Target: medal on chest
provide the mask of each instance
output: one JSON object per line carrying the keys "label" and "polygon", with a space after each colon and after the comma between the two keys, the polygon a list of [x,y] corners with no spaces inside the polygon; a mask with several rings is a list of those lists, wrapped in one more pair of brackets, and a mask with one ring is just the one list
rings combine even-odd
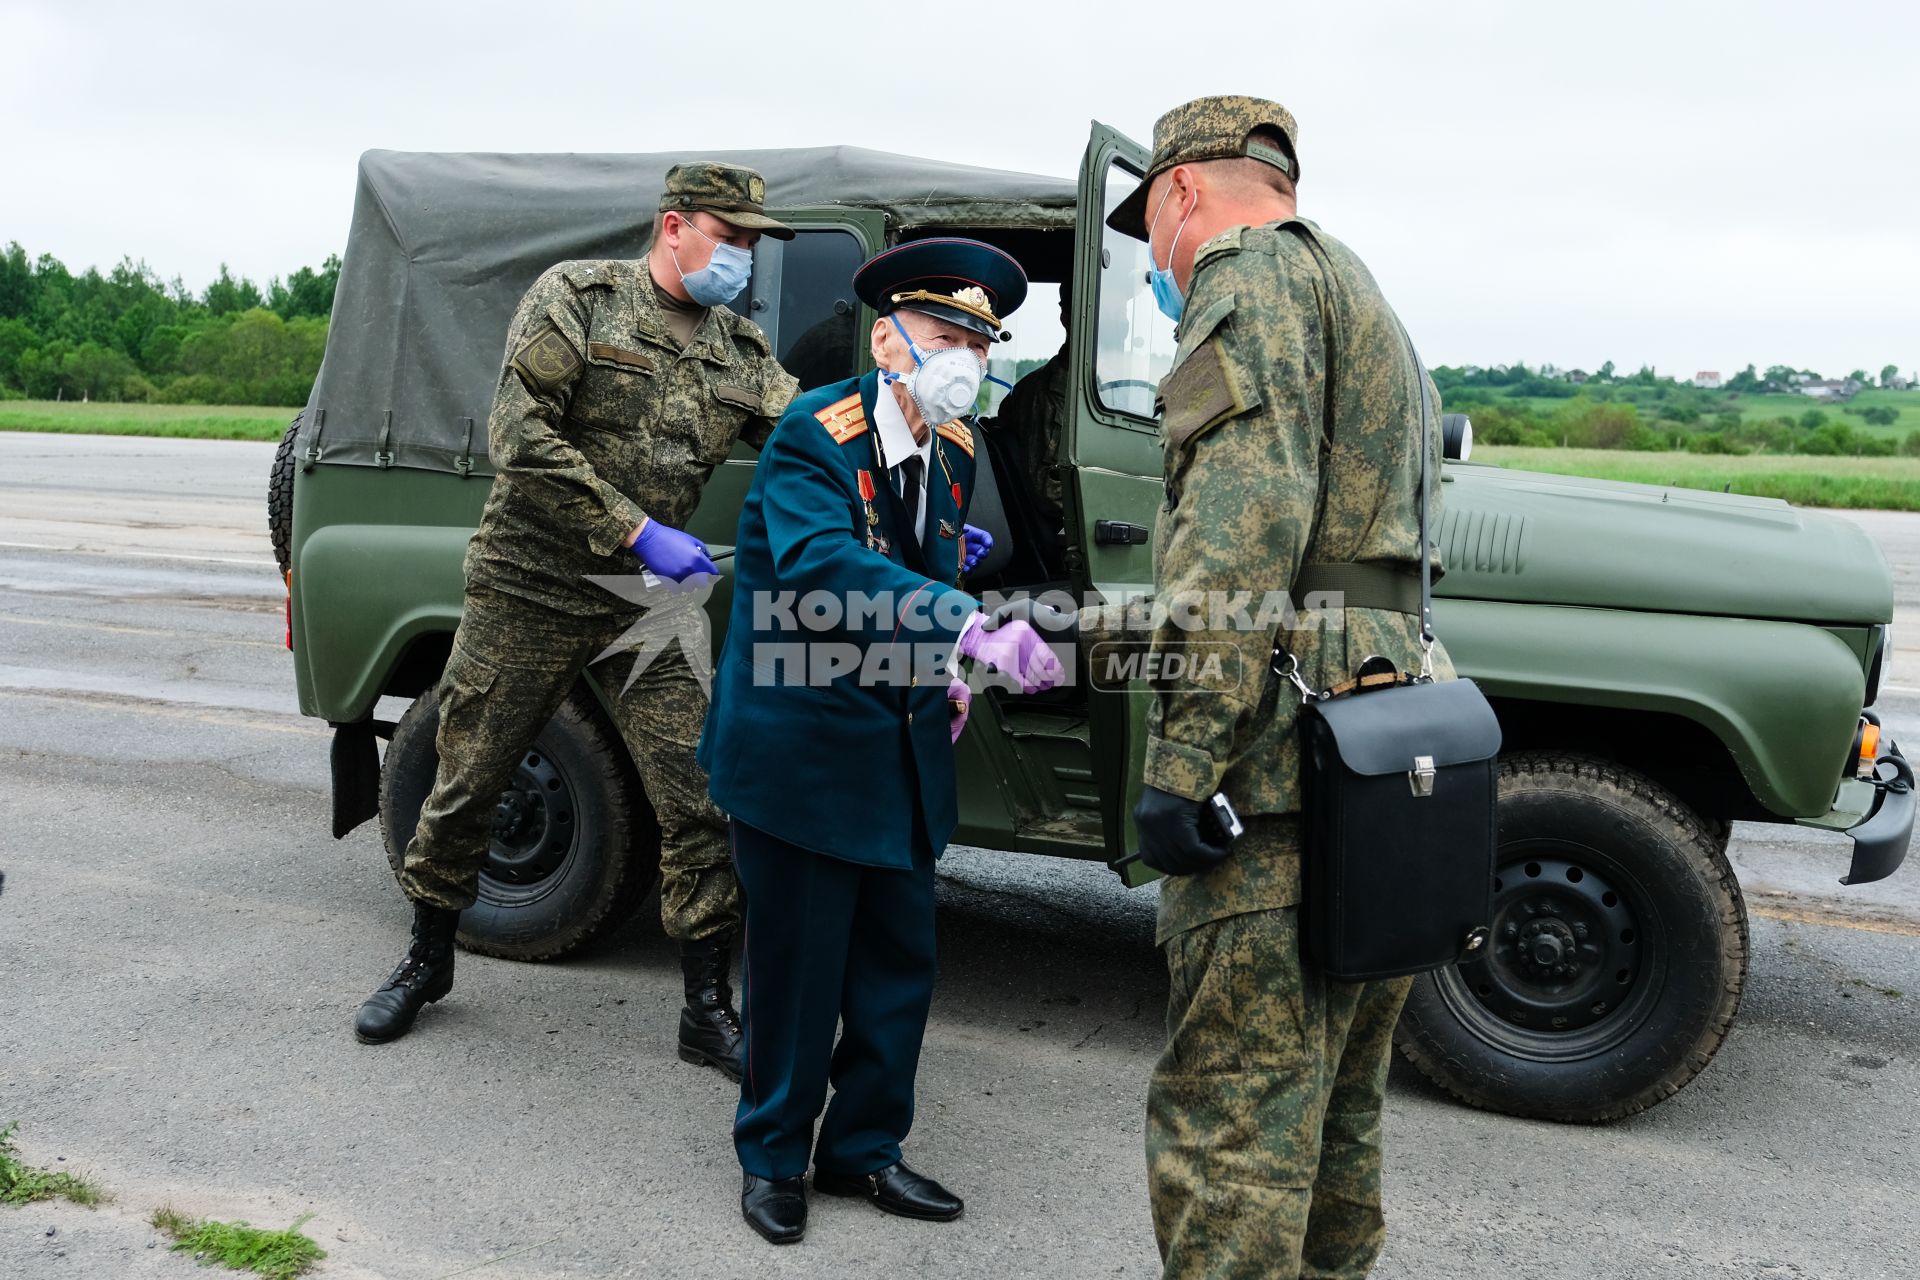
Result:
{"label": "medal on chest", "polygon": [[857,472],[858,490],[863,503],[866,523],[865,538],[866,545],[885,554],[885,539],[879,536],[876,531],[879,519],[874,503],[877,492],[872,474],[869,470],[859,468]]}

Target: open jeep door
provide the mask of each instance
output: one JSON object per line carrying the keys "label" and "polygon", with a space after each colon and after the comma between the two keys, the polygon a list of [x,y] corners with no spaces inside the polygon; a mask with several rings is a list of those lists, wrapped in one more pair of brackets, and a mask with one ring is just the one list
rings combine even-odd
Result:
{"label": "open jeep door", "polygon": [[[1072,459],[1076,555],[1071,562],[1077,590],[1118,601],[1151,591],[1151,531],[1163,501],[1162,460],[1155,410],[1158,383],[1171,364],[1175,349],[1174,325],[1156,307],[1148,281],[1148,251],[1143,242],[1107,229],[1104,219],[1138,186],[1146,169],[1147,151],[1136,143],[1096,121],[1079,175],[1072,327],[1074,384],[1065,454]],[[1148,685],[1133,680],[1125,693],[1089,689],[1089,729],[1109,861],[1118,859],[1138,847],[1130,812],[1140,789]],[[1128,870],[1130,883],[1152,877],[1135,863]]]}

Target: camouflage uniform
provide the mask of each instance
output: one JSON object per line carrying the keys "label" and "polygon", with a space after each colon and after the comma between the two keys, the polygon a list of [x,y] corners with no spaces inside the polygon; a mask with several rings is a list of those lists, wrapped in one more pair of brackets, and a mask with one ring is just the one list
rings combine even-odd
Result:
{"label": "camouflage uniform", "polygon": [[1059,466],[1060,445],[1066,419],[1068,384],[1068,351],[1064,348],[1044,365],[1020,379],[998,407],[994,426],[1015,433],[1024,460],[1026,480],[1040,505],[1039,514],[1050,530],[1058,528],[1064,503],[1064,485]]}
{"label": "camouflage uniform", "polygon": [[[641,573],[642,563],[624,544],[644,516],[683,529],[712,470],[739,439],[761,446],[797,389],[754,324],[719,305],[709,309],[684,347],[673,339],[645,261],[563,262],[544,273],[527,292],[515,316],[489,422],[490,455],[498,472],[466,558],[467,602],[440,690],[439,772],[404,861],[402,887],[414,900],[459,910],[473,903],[498,797],[522,757],[582,671],[641,616],[632,602],[588,579]],[[662,829],[662,919],[668,935],[686,941],[725,932],[739,920],[739,892],[728,862],[725,820],[707,798],[706,777],[694,759],[708,699],[677,644],[670,644],[623,694],[633,653],[616,654],[597,668]],[[749,172],[720,165],[682,165],[670,177],[666,208],[706,208],[701,199],[727,196]],[[750,175],[752,203],[764,198],[759,175]]]}
{"label": "camouflage uniform", "polygon": [[[1299,658],[1303,679],[1320,689],[1347,677],[1372,653],[1417,670],[1419,619],[1386,609],[1344,609],[1317,626],[1303,613],[1293,629],[1180,629],[1180,602],[1288,587],[1308,563],[1371,562],[1417,572],[1420,412],[1416,365],[1372,276],[1347,248],[1302,220],[1225,231],[1196,251],[1173,368],[1160,385],[1167,504],[1154,538],[1156,599],[1171,609],[1146,638],[1154,649],[1232,653],[1216,680],[1200,665],[1194,678],[1159,685],[1149,713],[1144,782],[1192,800],[1224,790],[1248,825],[1232,854],[1212,871],[1164,880],[1157,932],[1170,966],[1169,1041],[1150,1082],[1147,1144],[1154,1219],[1168,1277],[1360,1277],[1368,1273],[1382,1245],[1380,1116],[1392,1031],[1410,980],[1352,984],[1331,981],[1300,961],[1296,918],[1300,892],[1298,694],[1269,664],[1275,639]],[[1213,97],[1176,109],[1157,123],[1154,170],[1237,154],[1252,128],[1268,123],[1293,139],[1294,121],[1276,103]],[[1117,229],[1142,233],[1138,203],[1115,214]],[[1435,650],[1436,674],[1453,675],[1444,651]],[[1438,480],[1439,441],[1428,459]]]}

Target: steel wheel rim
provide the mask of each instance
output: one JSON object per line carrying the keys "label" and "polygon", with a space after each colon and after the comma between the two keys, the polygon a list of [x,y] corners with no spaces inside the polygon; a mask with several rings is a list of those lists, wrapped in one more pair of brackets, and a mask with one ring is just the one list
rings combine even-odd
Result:
{"label": "steel wheel rim", "polygon": [[523,906],[547,895],[566,877],[562,874],[575,858],[579,840],[577,799],[570,779],[538,745],[517,764],[514,778],[497,802],[478,895],[481,902],[498,906]]}
{"label": "steel wheel rim", "polygon": [[1437,971],[1436,988],[1447,1007],[1474,1037],[1512,1056],[1543,1063],[1577,1061],[1619,1048],[1645,1022],[1666,984],[1670,951],[1661,921],[1643,884],[1615,859],[1590,846],[1563,839],[1537,839],[1504,844],[1495,888],[1492,934],[1485,957]]}

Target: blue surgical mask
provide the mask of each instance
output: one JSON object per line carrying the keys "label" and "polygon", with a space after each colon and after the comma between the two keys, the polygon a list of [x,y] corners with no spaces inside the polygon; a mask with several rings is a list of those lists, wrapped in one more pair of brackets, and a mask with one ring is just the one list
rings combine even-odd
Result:
{"label": "blue surgical mask", "polygon": [[674,263],[683,285],[692,301],[701,306],[723,305],[737,297],[747,284],[752,268],[752,254],[747,250],[714,241],[703,233],[689,220],[683,220],[683,225],[714,246],[709,264],[691,274],[682,271],[675,253]]}
{"label": "blue surgical mask", "polygon": [[1176,323],[1180,320],[1184,307],[1184,296],[1175,281],[1171,265],[1182,233],[1194,210],[1191,207],[1176,232],[1175,239],[1169,250],[1169,265],[1165,268],[1158,267],[1153,260],[1151,244],[1152,234],[1161,211],[1173,189],[1173,185],[1170,181],[1148,229],[1149,270],[1148,277],[1156,305],[1165,316]]}

